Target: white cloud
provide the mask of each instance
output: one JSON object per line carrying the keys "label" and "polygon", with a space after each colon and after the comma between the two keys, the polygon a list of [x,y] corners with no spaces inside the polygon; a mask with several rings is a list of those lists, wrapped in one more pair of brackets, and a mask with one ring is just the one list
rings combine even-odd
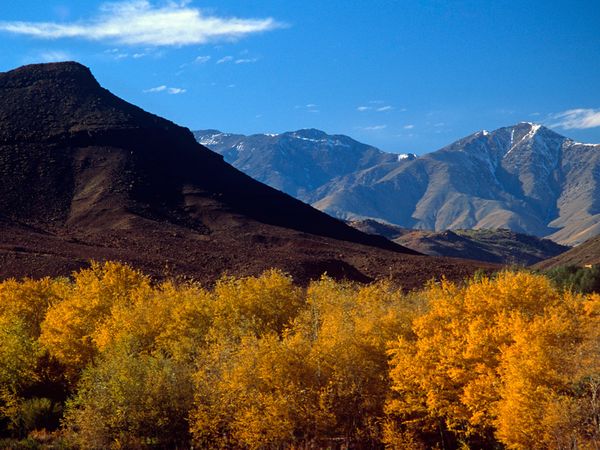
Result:
{"label": "white cloud", "polygon": [[211,59],[211,56],[199,56],[195,58],[194,63],[199,64],[203,64],[207,62]]}
{"label": "white cloud", "polygon": [[388,127],[386,126],[388,125],[375,125],[371,126],[363,127],[362,129],[366,131],[375,131],[382,130]]}
{"label": "white cloud", "polygon": [[165,92],[172,95],[181,94],[185,93],[187,89],[173,87],[169,87],[165,85],[161,85],[151,88],[147,89],[142,92],[147,93],[152,93]]}
{"label": "white cloud", "polygon": [[143,92],[146,93],[152,93],[165,91],[167,88],[167,86],[165,85],[161,85],[159,86],[144,90]]}
{"label": "white cloud", "polygon": [[235,64],[241,64],[254,63],[258,61],[258,58],[241,58],[236,60],[235,59]]}
{"label": "white cloud", "polygon": [[320,113],[320,110],[318,109],[319,105],[312,103],[308,103],[310,104],[302,105],[298,105],[294,106],[294,109],[298,110],[302,110],[303,112],[314,113]]}
{"label": "white cloud", "polygon": [[224,63],[233,61],[234,58],[231,56],[226,56],[224,57],[223,57],[217,61],[217,64],[222,64]]}
{"label": "white cloud", "polygon": [[163,6],[154,6],[147,0],[129,0],[116,3],[103,3],[98,16],[88,21],[66,23],[60,22],[44,22],[0,21],[0,31],[29,36],[44,39],[77,38],[95,41],[110,41],[132,46],[180,46],[202,44],[219,40],[237,39],[255,33],[264,32],[285,26],[272,18],[252,19],[245,19],[233,17],[221,17],[206,15],[199,9],[187,6],[188,2],[168,2]]}
{"label": "white cloud", "polygon": [[142,50],[137,52],[131,53],[118,48],[112,48],[110,49],[104,50],[104,54],[111,58],[115,60],[120,60],[129,58],[138,59],[148,57],[161,58],[164,54],[163,50],[158,51],[154,49],[148,48]]}
{"label": "white cloud", "polygon": [[[364,112],[374,110],[378,112],[382,112],[389,111],[395,108],[389,105],[377,107],[371,106],[366,106],[362,105],[355,108],[360,112]],[[381,104],[384,102],[380,101],[369,101],[369,104]]]}
{"label": "white cloud", "polygon": [[71,60],[73,59],[71,55],[67,52],[63,51],[43,51],[38,56],[38,61],[45,62],[59,62]]}
{"label": "white cloud", "polygon": [[589,128],[600,127],[600,109],[589,109],[579,108],[565,111],[551,116],[552,119],[557,122],[549,126],[558,127],[565,129],[585,129]]}
{"label": "white cloud", "polygon": [[407,124],[409,125],[405,125],[403,128],[407,130],[413,129],[415,126],[412,124]]}

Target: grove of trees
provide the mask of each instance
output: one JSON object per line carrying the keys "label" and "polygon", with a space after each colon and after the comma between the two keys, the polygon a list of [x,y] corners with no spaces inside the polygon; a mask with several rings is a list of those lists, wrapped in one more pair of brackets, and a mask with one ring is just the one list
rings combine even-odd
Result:
{"label": "grove of trees", "polygon": [[558,286],[544,275],[506,271],[490,276],[479,276],[459,284],[443,280],[408,294],[387,280],[365,285],[334,281],[326,276],[304,288],[295,285],[291,277],[274,269],[254,278],[222,277],[211,290],[190,282],[155,282],[127,265],[109,262],[76,272],[72,278],[8,280],[0,283],[0,447],[29,448],[39,447],[96,449],[115,448],[203,448],[277,449],[281,448],[600,449],[600,294],[575,292]]}

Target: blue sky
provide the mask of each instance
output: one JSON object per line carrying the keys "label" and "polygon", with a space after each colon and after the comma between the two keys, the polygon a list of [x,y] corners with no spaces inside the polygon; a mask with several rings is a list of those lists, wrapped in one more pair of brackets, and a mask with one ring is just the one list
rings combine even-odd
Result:
{"label": "blue sky", "polygon": [[425,153],[481,129],[493,129],[523,121],[539,122],[554,128],[557,132],[582,142],[600,142],[600,4],[598,0],[545,1],[463,0],[448,1],[424,0],[286,0],[102,1],[2,0],[0,7],[1,72],[29,63],[74,59],[90,67],[101,84],[128,101],[192,129],[212,128],[239,133],[279,132],[312,127],[348,135],[387,151]]}

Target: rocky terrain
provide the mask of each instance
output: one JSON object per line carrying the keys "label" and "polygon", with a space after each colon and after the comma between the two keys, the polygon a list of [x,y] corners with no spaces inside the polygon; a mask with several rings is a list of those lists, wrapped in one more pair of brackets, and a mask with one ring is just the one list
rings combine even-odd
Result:
{"label": "rocky terrain", "polygon": [[57,63],[26,66],[0,75],[0,237],[0,277],[63,275],[93,259],[126,261],[156,276],[184,276],[210,283],[223,273],[239,275],[256,274],[272,266],[291,272],[298,281],[305,282],[326,272],[335,277],[366,281],[390,275],[407,287],[417,286],[427,279],[444,275],[460,279],[482,265],[446,258],[428,258],[380,237],[367,235],[289,196],[256,181],[227,164],[222,157],[198,144],[190,131],[144,111],[116,97],[100,86],[87,68],[77,63]]}
{"label": "rocky terrain", "polygon": [[549,269],[564,266],[577,266],[581,267],[595,265],[600,265],[600,236],[595,237],[590,239],[568,251],[557,256],[540,262],[534,267],[541,269]]}
{"label": "rocky terrain", "polygon": [[505,265],[513,265],[528,266],[556,256],[568,251],[570,247],[560,245],[548,239],[542,239],[534,236],[516,233],[506,229],[448,230],[441,232],[408,229],[371,220],[349,221],[351,226],[370,234],[379,234],[401,245],[431,256],[443,256],[458,257],[489,262]]}

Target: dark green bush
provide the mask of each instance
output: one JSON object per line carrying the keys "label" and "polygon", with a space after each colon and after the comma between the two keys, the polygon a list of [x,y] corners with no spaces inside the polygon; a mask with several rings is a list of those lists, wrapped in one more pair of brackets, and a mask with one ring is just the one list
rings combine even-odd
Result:
{"label": "dark green bush", "polygon": [[594,265],[590,267],[564,266],[552,269],[546,272],[546,275],[550,277],[560,288],[567,289],[586,294],[595,292],[600,294],[600,265]]}

